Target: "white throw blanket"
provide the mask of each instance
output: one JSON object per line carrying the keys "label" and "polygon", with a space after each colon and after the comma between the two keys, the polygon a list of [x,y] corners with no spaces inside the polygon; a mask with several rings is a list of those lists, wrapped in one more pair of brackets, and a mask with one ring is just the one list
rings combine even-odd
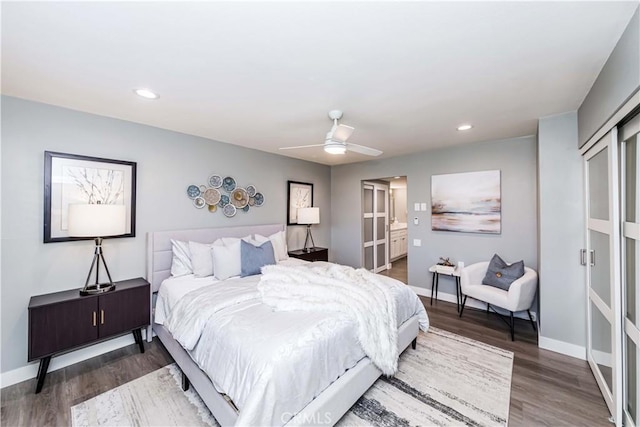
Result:
{"label": "white throw blanket", "polygon": [[357,335],[364,352],[385,375],[392,375],[396,373],[398,358],[396,304],[391,289],[374,274],[364,269],[356,269],[346,266],[324,263],[320,265],[314,264],[292,267],[273,265],[263,267],[261,280],[257,287],[264,303],[280,311],[327,311],[336,312],[346,315],[354,321],[357,326]]}

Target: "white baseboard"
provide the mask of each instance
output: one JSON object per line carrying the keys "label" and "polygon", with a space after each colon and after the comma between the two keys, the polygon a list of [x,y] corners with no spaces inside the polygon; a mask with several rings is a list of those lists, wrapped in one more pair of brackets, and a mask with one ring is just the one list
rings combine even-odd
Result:
{"label": "white baseboard", "polygon": [[539,335],[538,340],[538,347],[544,349],[576,358],[583,360],[586,360],[586,348],[582,346],[553,339]]}
{"label": "white baseboard", "polygon": [[[130,334],[116,338],[74,351],[57,356],[52,357],[48,371],[49,373],[57,370],[91,358],[135,343],[133,336]],[[22,382],[36,377],[39,365],[37,361],[24,366],[0,374],[0,388],[2,388]],[[146,336],[146,331],[143,331],[143,343]]]}
{"label": "white baseboard", "polygon": [[[467,298],[467,303],[466,301],[465,308],[471,307],[479,309],[486,310],[486,303],[476,300],[472,298]],[[438,292],[437,300],[440,300],[453,303],[456,303],[456,297],[455,295],[442,292]],[[414,286],[410,286],[418,295],[430,298],[431,294],[431,290],[429,289]],[[529,320],[528,316],[526,312],[518,312],[514,313],[514,317],[521,318],[527,320]],[[537,312],[531,312],[532,317],[535,323],[537,319]],[[491,306],[499,312],[502,312],[508,314],[508,311],[502,310],[497,307]]]}

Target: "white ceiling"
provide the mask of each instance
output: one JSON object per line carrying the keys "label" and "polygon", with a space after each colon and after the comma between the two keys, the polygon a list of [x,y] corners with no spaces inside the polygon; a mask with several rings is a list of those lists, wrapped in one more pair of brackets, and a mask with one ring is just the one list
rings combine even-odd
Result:
{"label": "white ceiling", "polygon": [[[104,2],[2,3],[2,93],[9,95],[136,122],[326,164],[340,164],[371,159],[351,152],[343,156],[326,155],[320,147],[282,152],[277,147],[322,143],[331,123],[326,114],[333,108],[344,110],[343,123],[357,128],[349,142],[379,148],[388,157],[457,144],[535,134],[538,118],[578,108],[623,31],[638,2],[603,2]],[[160,100],[150,101],[135,96],[132,89],[146,86],[160,94]],[[456,126],[469,122],[475,126],[470,132],[457,132]]]}

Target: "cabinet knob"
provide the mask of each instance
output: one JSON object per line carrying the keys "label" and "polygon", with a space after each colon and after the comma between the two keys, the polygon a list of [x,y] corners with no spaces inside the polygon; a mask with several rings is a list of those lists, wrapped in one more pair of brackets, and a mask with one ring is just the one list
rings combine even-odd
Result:
{"label": "cabinet knob", "polygon": [[93,325],[94,327],[97,326],[97,314],[94,310],[93,315]]}
{"label": "cabinet knob", "polygon": [[99,310],[101,311],[101,323],[103,326],[104,322],[104,311],[103,309]]}

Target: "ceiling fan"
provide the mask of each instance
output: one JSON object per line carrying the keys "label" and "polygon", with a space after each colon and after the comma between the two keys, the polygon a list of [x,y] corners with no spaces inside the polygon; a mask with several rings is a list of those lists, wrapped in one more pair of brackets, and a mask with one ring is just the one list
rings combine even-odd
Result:
{"label": "ceiling fan", "polygon": [[331,130],[327,133],[324,144],[315,144],[299,146],[281,147],[280,150],[296,149],[314,147],[324,147],[324,151],[331,154],[343,154],[347,151],[350,151],[370,156],[378,156],[382,154],[382,151],[372,148],[356,144],[346,142],[353,132],[355,128],[342,124],[338,124],[338,120],[342,118],[343,112],[339,110],[333,110],[329,112],[329,117],[334,123]]}

